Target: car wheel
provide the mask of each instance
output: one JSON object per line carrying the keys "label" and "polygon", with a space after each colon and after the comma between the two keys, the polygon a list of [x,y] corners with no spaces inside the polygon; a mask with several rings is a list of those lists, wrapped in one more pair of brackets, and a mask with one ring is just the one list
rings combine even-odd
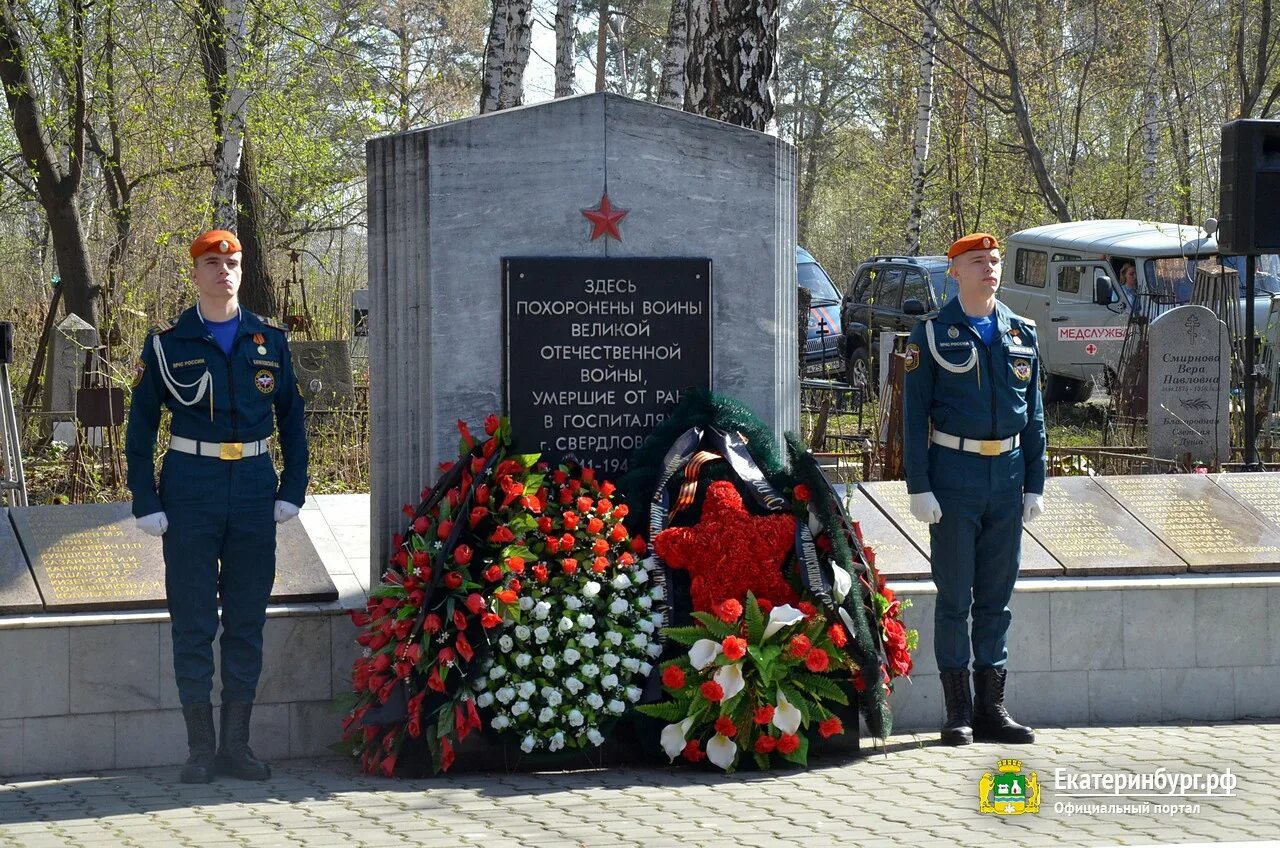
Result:
{"label": "car wheel", "polygon": [[1048,403],[1079,403],[1085,401],[1091,396],[1093,389],[1092,381],[1082,380],[1050,374],[1047,379],[1044,394],[1044,400]]}
{"label": "car wheel", "polygon": [[863,388],[869,392],[874,390],[867,348],[859,344],[849,355],[846,360],[846,371],[845,380],[850,386]]}

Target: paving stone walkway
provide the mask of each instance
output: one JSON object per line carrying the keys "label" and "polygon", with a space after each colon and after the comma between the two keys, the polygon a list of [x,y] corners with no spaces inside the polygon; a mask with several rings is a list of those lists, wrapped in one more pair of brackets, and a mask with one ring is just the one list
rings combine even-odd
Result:
{"label": "paving stone walkway", "polygon": [[[453,773],[432,779],[403,781],[369,778],[339,759],[277,763],[273,779],[261,784],[227,780],[195,787],[172,784],[177,769],[142,769],[0,783],[0,846],[67,848],[95,846],[396,846],[625,846],[928,846],[1088,846],[1186,843],[1280,845],[1280,723],[1234,723],[1217,725],[1044,729],[1035,747],[980,745],[959,749],[940,748],[930,735],[894,735],[882,753],[818,763],[808,772],[720,774],[712,770],[649,768],[506,774]],[[1234,794],[1209,797],[1080,797],[1105,774],[1168,774],[1233,775]],[[1035,770],[1041,789],[1040,813],[1005,817],[978,813],[978,780],[1004,756],[1022,759],[1024,775]],[[1069,813],[1065,805],[1131,805],[1128,811]]]}

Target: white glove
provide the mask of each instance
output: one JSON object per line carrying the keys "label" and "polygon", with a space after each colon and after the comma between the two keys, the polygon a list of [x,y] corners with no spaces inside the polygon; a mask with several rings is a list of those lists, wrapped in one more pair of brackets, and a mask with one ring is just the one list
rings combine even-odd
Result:
{"label": "white glove", "polygon": [[1024,495],[1023,504],[1023,524],[1033,521],[1043,513],[1044,509],[1042,495],[1028,493]]}
{"label": "white glove", "polygon": [[939,522],[942,516],[941,507],[935,496],[930,492],[923,492],[910,495],[910,511],[916,519],[927,524],[931,524]]}
{"label": "white glove", "polygon": [[136,527],[151,536],[160,537],[167,531],[169,525],[166,514],[162,511],[135,518]]}
{"label": "white glove", "polygon": [[294,518],[299,514],[300,508],[292,503],[286,501],[276,500],[274,506],[274,518],[277,523],[284,523]]}

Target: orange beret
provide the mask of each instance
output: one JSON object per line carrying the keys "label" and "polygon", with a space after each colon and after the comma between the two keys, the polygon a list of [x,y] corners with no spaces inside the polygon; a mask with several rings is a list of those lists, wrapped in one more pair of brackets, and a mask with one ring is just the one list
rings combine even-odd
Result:
{"label": "orange beret", "polygon": [[1000,245],[996,237],[987,233],[972,233],[957,240],[953,243],[947,252],[948,259],[952,259],[965,252],[973,250],[982,250],[999,249]]}
{"label": "orange beret", "polygon": [[236,235],[226,230],[216,229],[204,233],[199,236],[191,243],[189,251],[193,260],[210,251],[226,254],[242,251],[242,247]]}

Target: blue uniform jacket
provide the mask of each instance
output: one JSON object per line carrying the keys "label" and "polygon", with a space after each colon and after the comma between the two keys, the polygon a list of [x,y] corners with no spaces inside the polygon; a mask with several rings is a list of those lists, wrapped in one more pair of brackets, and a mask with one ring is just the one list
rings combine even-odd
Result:
{"label": "blue uniform jacket", "polygon": [[[150,329],[136,368],[125,446],[128,469],[127,482],[133,496],[133,514],[139,517],[163,510],[155,484],[154,451],[162,405],[172,411],[171,434],[207,442],[250,442],[270,437],[278,424],[283,466],[275,499],[302,506],[307,486],[308,449],[305,435],[304,404],[292,366],[286,335],[280,325],[242,309],[240,323],[230,356],[225,355],[192,306],[174,320]],[[206,372],[212,379],[201,400],[188,406],[175,398],[162,377],[153,342],[158,339],[174,384],[196,384]],[[177,391],[187,401],[195,397],[199,388],[178,386]]]}
{"label": "blue uniform jacket", "polygon": [[1046,473],[1045,454],[1046,442],[1039,380],[1040,370],[1035,323],[1010,311],[1003,303],[996,302],[996,335],[989,349],[969,324],[958,297],[950,300],[933,319],[936,354],[955,367],[970,366],[960,374],[939,365],[927,341],[926,320],[920,320],[910,334],[906,366],[904,406],[904,462],[909,493],[933,491],[928,472],[930,425],[944,433],[970,439],[1004,439],[1020,433],[1022,454],[1026,464],[1024,492],[1042,495]]}

